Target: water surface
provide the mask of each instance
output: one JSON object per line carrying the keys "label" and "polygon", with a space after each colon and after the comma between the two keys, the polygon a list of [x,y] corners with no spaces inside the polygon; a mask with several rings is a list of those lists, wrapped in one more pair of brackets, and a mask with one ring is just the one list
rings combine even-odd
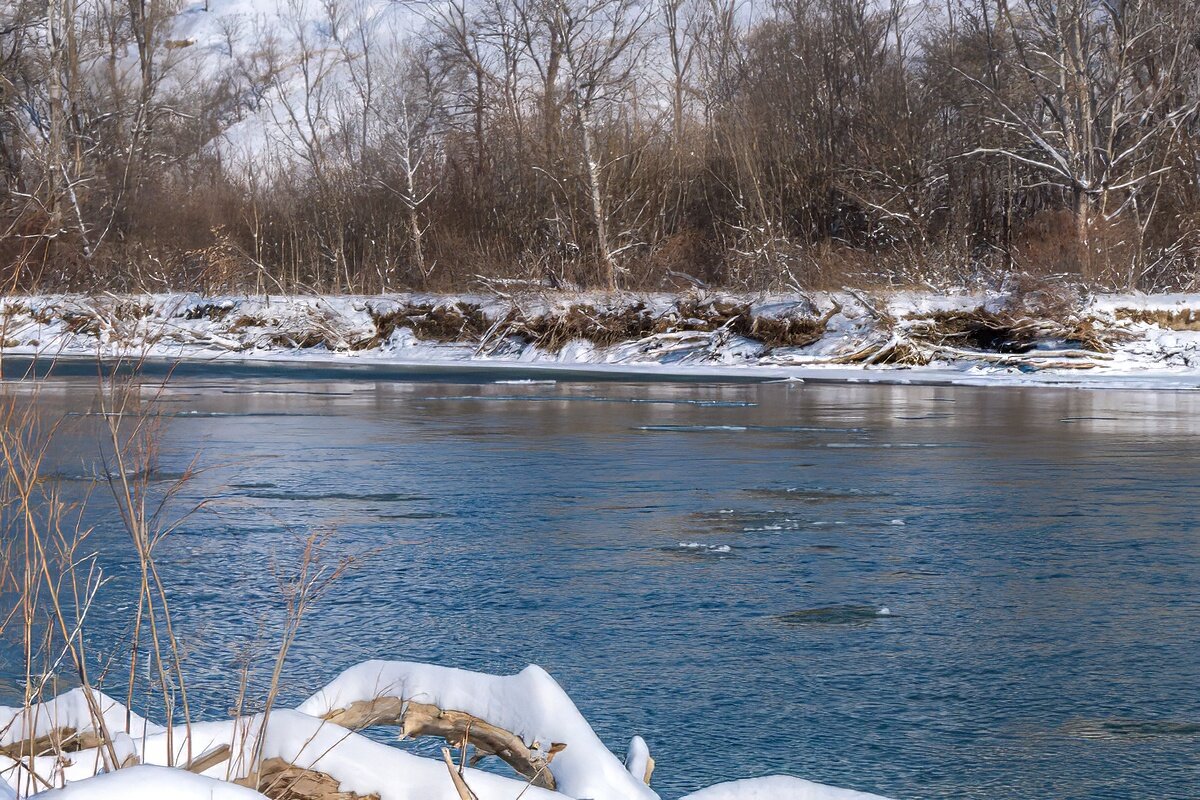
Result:
{"label": "water surface", "polygon": [[[291,557],[303,531],[330,527],[348,550],[380,549],[336,587],[308,620],[288,665],[285,702],[297,702],[348,665],[373,657],[421,660],[503,673],[536,661],[558,678],[606,742],[620,754],[633,733],[645,736],[658,763],[654,787],[669,798],[718,780],[782,772],[902,798],[1195,798],[1200,775],[1200,395],[1188,393],[799,385],[459,384],[204,377],[175,381],[164,395],[163,481],[181,473],[197,452],[209,470],[189,484],[189,496],[217,499],[163,544],[160,559],[173,590],[194,704],[202,717],[221,718],[233,701],[236,652],[257,637],[268,644],[282,613],[272,567]],[[82,493],[98,470],[99,423],[93,379],[49,380],[35,401],[46,420],[67,417],[51,461],[65,493]],[[125,634],[131,581],[128,548],[98,489],[88,512],[114,581],[89,637],[97,649]],[[9,650],[0,689],[19,685]]]}

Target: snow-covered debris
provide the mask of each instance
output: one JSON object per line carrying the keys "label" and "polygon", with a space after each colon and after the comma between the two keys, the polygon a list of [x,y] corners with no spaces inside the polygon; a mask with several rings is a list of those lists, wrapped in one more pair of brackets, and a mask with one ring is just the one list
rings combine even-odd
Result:
{"label": "snow-covered debris", "polygon": [[[27,710],[2,709],[9,726],[7,742],[32,741],[72,728],[104,736],[95,746],[72,751],[64,745],[32,758],[9,749],[0,758],[0,800],[17,796],[77,800],[240,800],[264,796],[242,785],[272,786],[271,797],[324,797],[339,793],[390,800],[460,800],[464,796],[456,782],[463,781],[477,800],[659,800],[647,783],[654,768],[649,748],[641,736],[632,736],[624,763],[605,747],[562,688],[543,669],[531,665],[516,675],[500,676],[410,662],[372,661],[350,667],[296,710],[286,709],[229,720],[180,724],[167,731],[130,714],[135,737],[125,731],[126,709],[112,699],[93,691],[102,704],[103,726],[88,720],[87,697],[79,689]],[[472,724],[519,737],[523,749],[540,752],[557,785],[555,790],[535,785],[536,777],[516,779],[471,768],[459,768],[374,741],[336,723],[347,709],[397,709],[400,717],[416,706],[433,710],[438,721],[466,713]],[[692,794],[686,800],[883,800],[877,796],[829,787],[796,778],[778,776],[723,784]],[[447,728],[435,728],[435,734],[462,744]],[[383,718],[367,713],[368,724]],[[308,785],[308,793],[291,788]]]}
{"label": "snow-covered debris", "polygon": [[369,702],[382,697],[395,697],[467,713],[513,733],[545,753],[556,744],[566,745],[548,764],[558,789],[569,796],[597,800],[657,800],[657,794],[636,777],[607,749],[558,683],[540,667],[530,665],[514,676],[497,676],[414,662],[369,661],[350,668],[299,707],[300,711],[318,718],[357,702]]}
{"label": "snow-covered debris", "polygon": [[[163,732],[162,728],[127,710],[125,706],[102,692],[92,689],[75,688],[46,701],[26,707],[0,706],[0,748],[31,737],[48,735],[51,731],[68,729],[76,735],[86,733],[123,732],[139,738],[149,733]],[[99,721],[93,711],[99,711]]]}
{"label": "snow-covered debris", "polygon": [[1153,298],[1126,295],[1060,300],[1052,306],[1002,294],[947,296],[906,292],[870,298],[851,292],[798,296],[563,293],[515,298],[479,295],[299,296],[204,297],[189,295],[8,297],[0,301],[0,345],[5,353],[42,356],[303,362],[503,368],[536,373],[588,370],[635,374],[697,374],[762,379],[800,378],[874,381],[1096,385],[1115,378],[1200,387],[1200,295]]}
{"label": "snow-covered debris", "polygon": [[696,542],[678,542],[678,548],[682,550],[707,554],[726,555],[732,553],[732,546],[725,544],[712,544]]}

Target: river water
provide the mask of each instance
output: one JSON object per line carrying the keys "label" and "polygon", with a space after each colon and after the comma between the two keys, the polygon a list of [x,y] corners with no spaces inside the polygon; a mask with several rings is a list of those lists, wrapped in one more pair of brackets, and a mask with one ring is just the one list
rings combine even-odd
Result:
{"label": "river water", "polygon": [[[283,701],[297,702],[347,666],[367,658],[419,659],[500,673],[538,662],[556,676],[610,747],[622,754],[631,734],[642,733],[658,763],[654,785],[666,799],[719,780],[781,772],[901,798],[1196,798],[1200,782],[1200,393],[786,384],[717,385],[588,383],[518,384],[187,377],[174,380],[162,396],[161,474],[167,480],[197,457],[208,469],[188,485],[185,498],[213,500],[160,546],[197,715],[221,719],[234,700],[237,652],[250,641],[269,649],[283,611],[275,580],[307,530],[333,529],[338,548],[368,554],[308,616],[288,664]],[[65,420],[48,464],[68,495],[85,492],[101,446],[95,380],[61,377],[28,396],[44,420]],[[112,582],[89,625],[93,650],[113,647],[129,629],[130,552],[101,487],[94,491],[87,515]],[[0,662],[11,692],[20,670],[10,649]]]}

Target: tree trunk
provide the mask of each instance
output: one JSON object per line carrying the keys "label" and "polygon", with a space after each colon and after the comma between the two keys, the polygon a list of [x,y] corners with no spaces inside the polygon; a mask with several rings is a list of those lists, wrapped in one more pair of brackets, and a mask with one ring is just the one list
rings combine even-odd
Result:
{"label": "tree trunk", "polygon": [[1079,271],[1084,279],[1092,279],[1092,246],[1090,232],[1093,202],[1091,197],[1080,188],[1076,188],[1073,193],[1072,202],[1072,209],[1075,225],[1076,243],[1079,254]]}
{"label": "tree trunk", "polygon": [[557,151],[558,126],[558,109],[556,95],[556,86],[559,74],[562,54],[560,41],[556,31],[550,30],[549,54],[547,64],[543,97],[543,110],[544,142],[547,160],[551,162],[555,159]]}
{"label": "tree trunk", "polygon": [[49,75],[47,85],[49,112],[49,127],[46,169],[49,219],[49,232],[53,234],[62,228],[62,214],[59,185],[63,176],[62,157],[64,122],[62,95],[63,62],[62,43],[62,0],[47,0],[47,35],[49,50]]}
{"label": "tree trunk", "polygon": [[590,111],[584,103],[578,106],[578,118],[581,129],[583,155],[587,171],[593,218],[597,240],[597,249],[603,271],[604,283],[609,290],[617,289],[617,266],[609,246],[607,226],[607,213],[602,187],[600,169],[596,159],[595,147],[590,124]]}
{"label": "tree trunk", "polygon": [[408,210],[408,222],[413,253],[413,260],[420,274],[422,282],[427,276],[426,266],[423,251],[422,232],[418,210],[418,204],[415,189],[414,170],[410,167],[406,167],[406,193],[405,204]]}

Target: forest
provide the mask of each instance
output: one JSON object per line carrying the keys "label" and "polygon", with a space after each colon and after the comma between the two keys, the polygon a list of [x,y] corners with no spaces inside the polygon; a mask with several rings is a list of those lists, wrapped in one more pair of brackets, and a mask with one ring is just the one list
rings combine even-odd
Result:
{"label": "forest", "polygon": [[8,0],[0,11],[0,256],[7,291],[375,292],[521,286],[647,290],[721,286],[749,291],[902,286],[937,288],[990,285],[1010,275],[1061,276],[1098,290],[1194,290],[1200,268],[1200,4],[1167,0],[670,0],[184,0]]}

